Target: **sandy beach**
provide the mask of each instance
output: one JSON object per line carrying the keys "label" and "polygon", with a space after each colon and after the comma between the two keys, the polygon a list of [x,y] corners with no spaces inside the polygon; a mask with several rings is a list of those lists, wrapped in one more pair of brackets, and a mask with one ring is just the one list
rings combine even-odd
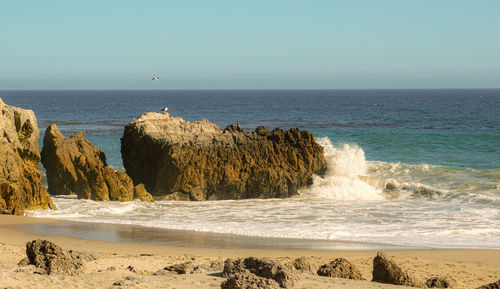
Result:
{"label": "sandy beach", "polygon": [[[358,251],[348,250],[334,251],[312,250],[285,250],[273,249],[267,250],[181,247],[119,242],[112,242],[87,240],[64,236],[43,236],[20,231],[15,227],[24,224],[42,224],[59,222],[53,220],[16,216],[0,215],[0,287],[5,288],[218,288],[225,279],[220,276],[221,270],[208,270],[193,274],[180,274],[174,273],[158,276],[152,275],[157,271],[167,266],[189,261],[195,264],[222,264],[225,258],[254,257],[267,257],[286,264],[301,256],[312,257],[313,264],[318,267],[338,257],[346,258],[358,267],[365,279],[371,280],[372,261],[377,252],[372,250]],[[433,276],[451,276],[458,282],[456,288],[472,288],[498,280],[500,273],[500,251],[485,249],[427,249],[425,250],[407,250],[385,251],[391,256],[406,270],[422,281]],[[34,266],[17,266],[18,262],[25,257],[25,243],[35,239],[46,239],[56,243],[64,249],[90,253],[96,256],[97,260],[87,262],[81,275],[74,276],[34,274],[35,270]],[[300,273],[300,279],[293,288],[404,288],[404,287],[365,281],[355,281],[318,276],[310,273]]]}

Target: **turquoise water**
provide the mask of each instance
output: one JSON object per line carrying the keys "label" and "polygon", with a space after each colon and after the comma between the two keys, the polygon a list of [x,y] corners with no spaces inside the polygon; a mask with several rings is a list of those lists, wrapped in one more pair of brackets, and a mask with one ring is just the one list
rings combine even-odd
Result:
{"label": "turquoise water", "polygon": [[42,133],[49,124],[55,122],[66,135],[85,129],[89,139],[106,153],[109,165],[121,170],[120,140],[124,125],[142,113],[168,107],[171,114],[190,120],[208,119],[222,127],[236,122],[249,131],[260,125],[285,128],[296,127],[309,130],[324,147],[329,170],[325,178],[316,178],[312,187],[302,190],[300,197],[287,200],[259,200],[188,203],[181,202],[131,203],[98,203],[67,198],[54,198],[59,211],[36,211],[29,213],[38,216],[93,222],[123,223],[152,227],[272,237],[369,241],[411,246],[416,245],[443,247],[499,247],[500,231],[500,89],[470,90],[270,90],[118,91],[0,91],[0,95],[6,103],[35,110]]}

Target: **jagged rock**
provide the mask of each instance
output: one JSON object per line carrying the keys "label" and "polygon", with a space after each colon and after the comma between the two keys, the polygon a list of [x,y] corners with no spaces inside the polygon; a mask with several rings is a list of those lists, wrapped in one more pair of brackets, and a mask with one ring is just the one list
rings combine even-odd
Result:
{"label": "jagged rock", "polygon": [[360,272],[357,267],[352,264],[344,258],[338,258],[327,264],[323,265],[318,269],[317,274],[321,276],[324,276],[338,278],[358,280],[364,280]]}
{"label": "jagged rock", "polygon": [[56,209],[49,194],[41,183],[41,175],[39,171],[40,154],[38,145],[39,131],[35,115],[32,110],[27,110],[7,105],[0,99],[0,212],[3,214],[14,214],[19,215],[23,214],[24,210],[40,208],[45,209]]}
{"label": "jagged rock", "polygon": [[498,281],[484,285],[481,286],[476,288],[477,289],[500,289],[500,278]]}
{"label": "jagged rock", "polygon": [[206,120],[198,121],[185,121],[179,117],[173,117],[166,113],[146,113],[130,123],[125,128],[121,144],[122,155],[126,171],[135,183],[144,183],[148,191],[155,196],[176,194],[175,199],[188,198],[192,200],[260,198],[290,197],[297,194],[298,189],[311,183],[313,174],[322,174],[327,170],[322,147],[315,142],[311,133],[297,129],[286,131],[279,129],[271,131],[261,126],[253,132],[246,132],[237,126],[230,126],[223,130],[216,125]]}
{"label": "jagged rock", "polygon": [[78,198],[83,199],[89,199],[101,201],[130,201],[136,196],[143,200],[152,200],[152,197],[145,191],[143,186],[138,185],[134,188],[133,183],[129,176],[123,172],[118,172],[107,166],[105,154],[85,138],[85,132],[78,132],[68,137],[64,137],[58,128],[56,124],[51,124],[46,131],[44,139],[44,144],[41,155],[43,164],[47,172],[48,189],[51,194],[77,194]]}
{"label": "jagged rock", "polygon": [[293,266],[296,270],[305,271],[315,272],[315,270],[313,262],[312,263],[311,258],[306,257],[302,256],[304,257],[300,257],[294,260],[292,264]]}
{"label": "jagged rock", "polygon": [[[238,279],[246,280],[249,278],[245,277],[250,273],[253,274],[257,277],[273,280],[282,288],[291,288],[298,278],[297,274],[285,266],[266,259],[261,259],[253,257],[247,257],[249,258],[235,260],[227,259],[224,264],[224,269],[222,273],[222,277],[236,280],[229,283],[234,284]],[[261,279],[250,278],[250,280],[256,281]]]}
{"label": "jagged rock", "polygon": [[271,279],[260,277],[248,272],[243,273],[239,273],[231,276],[225,281],[221,285],[221,289],[277,289],[281,288],[277,282]]}
{"label": "jagged rock", "polygon": [[426,284],[428,288],[452,288],[456,287],[457,283],[457,282],[454,278],[447,276],[441,277],[443,276],[439,277],[434,277],[427,279]]}
{"label": "jagged rock", "polygon": [[395,261],[384,253],[382,252],[377,252],[377,256],[373,259],[373,276],[372,281],[377,282],[390,284],[401,285],[412,287],[426,287],[423,283],[417,280],[412,276],[402,270],[399,265],[397,265]]}
{"label": "jagged rock", "polygon": [[83,267],[83,263],[72,258],[69,253],[62,249],[62,248],[51,242],[46,240],[35,240],[26,243],[26,253],[29,260],[29,264],[35,265],[36,267],[40,269],[40,273],[45,274],[60,274],[71,275],[78,274]]}
{"label": "jagged rock", "polygon": [[143,201],[147,201],[149,202],[154,201],[154,199],[152,195],[148,193],[143,184],[138,184],[138,185],[134,187],[134,199],[139,199]]}

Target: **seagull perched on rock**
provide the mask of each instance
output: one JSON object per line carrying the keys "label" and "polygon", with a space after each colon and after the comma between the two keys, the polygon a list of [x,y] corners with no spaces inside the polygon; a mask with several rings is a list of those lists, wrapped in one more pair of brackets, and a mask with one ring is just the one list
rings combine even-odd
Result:
{"label": "seagull perched on rock", "polygon": [[168,109],[167,107],[166,107],[162,109],[162,113],[166,113]]}

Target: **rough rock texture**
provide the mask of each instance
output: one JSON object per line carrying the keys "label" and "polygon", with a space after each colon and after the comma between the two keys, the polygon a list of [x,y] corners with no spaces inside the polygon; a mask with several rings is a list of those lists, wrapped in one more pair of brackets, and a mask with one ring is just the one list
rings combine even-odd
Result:
{"label": "rough rock texture", "polygon": [[303,256],[296,259],[292,262],[293,267],[297,270],[303,271],[307,271],[311,272],[316,273],[316,271],[314,267],[314,265],[310,257],[307,257]]}
{"label": "rough rock texture", "polygon": [[457,283],[457,282],[454,278],[447,276],[442,276],[440,277],[434,277],[427,279],[426,284],[428,288],[452,288],[456,287]]}
{"label": "rough rock texture", "polygon": [[135,196],[144,200],[151,200],[152,198],[145,190],[143,186],[139,185],[134,188],[133,183],[126,173],[118,172],[107,166],[104,153],[85,138],[85,132],[79,132],[74,134],[69,137],[64,137],[55,124],[51,124],[46,131],[44,139],[44,144],[41,155],[43,164],[46,169],[48,184],[48,189],[51,194],[77,194],[78,198],[83,199],[89,199],[103,201],[131,201]]}
{"label": "rough rock texture", "polygon": [[259,277],[251,273],[245,272],[247,273],[239,273],[231,276],[225,281],[221,285],[221,289],[277,289],[281,288],[277,282],[271,279],[263,278],[264,277]]}
{"label": "rough rock texture", "polygon": [[500,289],[500,278],[498,281],[484,285],[481,286],[475,289]]}
{"label": "rough rock texture", "polygon": [[41,175],[39,171],[39,165],[40,157],[38,144],[39,132],[35,115],[32,110],[26,110],[7,105],[0,99],[0,213],[15,214],[23,214],[25,209],[46,208],[56,209],[50,196],[41,182]]}
{"label": "rough rock texture", "polygon": [[402,270],[399,265],[396,264],[394,260],[382,252],[377,252],[377,256],[373,259],[373,276],[372,281],[377,282],[390,284],[401,285],[412,287],[426,287],[423,283],[417,280],[412,276]]}
{"label": "rough rock texture", "polygon": [[[298,278],[297,274],[285,266],[266,259],[261,259],[253,257],[247,257],[249,258],[235,260],[229,259],[225,260],[222,276],[228,278],[227,282],[231,284],[250,283],[252,284],[257,283],[261,284],[263,282],[272,287],[261,287],[264,288],[276,288],[271,286],[275,283],[259,279],[261,278],[274,281],[282,288],[291,288]],[[246,287],[221,287],[224,288],[248,288]],[[254,275],[250,277],[247,275]],[[255,277],[261,277],[259,278],[253,278]]]}
{"label": "rough rock texture", "polygon": [[358,280],[364,280],[359,269],[344,258],[337,258],[329,264],[322,265],[317,272],[318,275],[323,276],[338,278]]}
{"label": "rough rock texture", "polygon": [[313,174],[323,174],[327,168],[322,147],[315,142],[311,133],[297,129],[286,131],[278,129],[272,131],[260,126],[253,132],[245,132],[238,126],[229,126],[223,130],[216,125],[206,120],[189,122],[165,113],[146,113],[127,125],[121,143],[122,156],[126,170],[135,183],[144,183],[148,191],[155,196],[177,194],[175,198],[195,200],[289,197],[297,194],[298,189],[311,183]]}
{"label": "rough rock texture", "polygon": [[35,240],[26,243],[26,253],[29,260],[29,264],[35,265],[36,267],[40,269],[40,273],[45,274],[58,274],[73,275],[79,273],[79,270],[83,268],[83,263],[72,258],[70,254],[52,242],[45,240]]}

